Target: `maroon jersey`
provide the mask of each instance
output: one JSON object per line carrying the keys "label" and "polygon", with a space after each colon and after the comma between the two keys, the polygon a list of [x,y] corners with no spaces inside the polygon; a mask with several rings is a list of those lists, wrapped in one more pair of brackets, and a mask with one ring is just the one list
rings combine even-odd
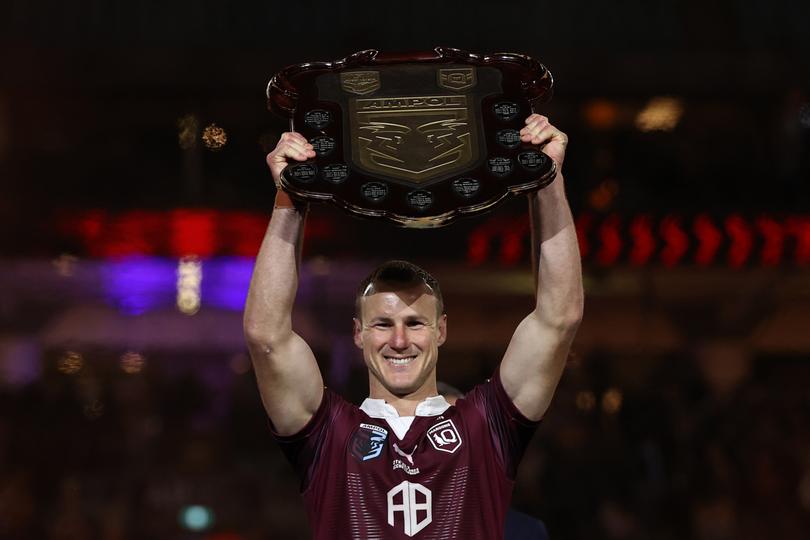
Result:
{"label": "maroon jersey", "polygon": [[504,523],[518,463],[538,424],[525,418],[506,395],[496,370],[495,376],[450,406],[441,398],[431,398],[429,406],[417,407],[417,416],[400,439],[384,416],[382,400],[367,400],[361,408],[349,403],[330,390],[325,388],[322,403],[311,421],[297,434],[286,437],[274,435],[301,478],[304,501],[316,540],[337,539],[367,540],[378,539],[493,540],[503,538]]}

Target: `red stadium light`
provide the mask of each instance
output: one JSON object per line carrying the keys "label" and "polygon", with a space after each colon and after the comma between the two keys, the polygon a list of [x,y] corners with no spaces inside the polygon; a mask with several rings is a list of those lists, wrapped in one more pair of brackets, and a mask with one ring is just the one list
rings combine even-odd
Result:
{"label": "red stadium light", "polygon": [[787,228],[795,239],[795,251],[794,260],[797,265],[804,266],[810,263],[810,218],[802,216],[790,218],[787,222]]}
{"label": "red stadium light", "polygon": [[783,225],[771,218],[762,216],[756,219],[756,225],[759,232],[763,239],[763,243],[760,254],[760,262],[766,266],[777,266],[781,261],[783,256],[785,231]]}
{"label": "red stadium light", "polygon": [[713,263],[723,239],[722,233],[714,224],[711,218],[705,214],[700,214],[695,219],[693,226],[693,231],[697,239],[698,243],[697,249],[695,255],[695,263],[701,266],[709,265]]}
{"label": "red stadium light", "polygon": [[103,230],[103,223],[106,217],[102,211],[90,211],[81,216],[77,221],[77,228],[80,235],[85,238],[90,239],[94,239],[99,238]]}
{"label": "red stadium light", "polygon": [[[773,267],[785,262],[802,266],[810,265],[810,216],[795,216],[785,220],[763,215],[751,221],[737,214],[724,217],[700,213],[688,224],[682,216],[672,215],[658,218],[645,214],[627,217],[614,214],[604,217],[588,212],[576,216],[575,225],[581,255],[586,264],[645,266],[659,262],[666,267],[689,263],[704,266],[723,263],[736,269],[752,263]],[[266,213],[196,209],[179,209],[168,212],[137,210],[116,214],[101,210],[94,210],[73,214],[62,214],[51,229],[60,231],[59,246],[70,245],[77,256],[112,257],[151,255],[179,257],[192,256],[204,258],[218,255],[255,257],[265,234],[269,217]],[[529,223],[525,216],[500,215],[492,217],[473,230],[467,237],[466,255],[469,265],[479,265],[491,261],[508,267],[528,259],[527,244],[530,234]],[[331,216],[311,216],[307,222],[306,239],[318,250],[333,246],[335,238],[346,237],[337,233],[338,229]],[[448,257],[458,255],[447,251]]]}
{"label": "red stadium light", "polygon": [[467,261],[473,265],[479,265],[483,263],[488,259],[490,246],[489,236],[485,231],[477,230],[470,234],[468,240]]}
{"label": "red stadium light", "polygon": [[524,238],[530,235],[529,221],[524,217],[520,217],[509,224],[502,233],[501,238],[501,251],[499,259],[502,265],[508,266],[512,266],[520,262],[524,254]]}
{"label": "red stadium light", "polygon": [[620,221],[617,215],[611,215],[602,223],[599,229],[599,236],[602,246],[596,257],[599,264],[603,266],[608,266],[614,264],[617,260],[621,252],[622,246],[622,240],[619,228],[620,226]]}
{"label": "red stadium light", "polygon": [[590,244],[588,238],[589,231],[594,222],[594,218],[592,214],[586,213],[576,217],[575,224],[581,258],[586,258],[590,253]]}
{"label": "red stadium light", "polygon": [[679,263],[685,254],[689,246],[689,238],[681,227],[680,218],[676,216],[668,216],[663,219],[660,228],[665,245],[661,255],[661,261],[666,266],[671,267]]}
{"label": "red stadium light", "polygon": [[738,215],[731,215],[725,219],[725,228],[731,241],[728,253],[728,262],[731,267],[738,268],[745,264],[751,254],[753,245],[752,232],[750,228],[743,218]]}
{"label": "red stadium light", "polygon": [[194,210],[176,210],[171,213],[170,224],[171,229],[170,244],[170,252],[177,257],[193,256],[206,257],[213,255],[216,250],[215,234],[216,230],[216,215],[214,211]]}
{"label": "red stadium light", "polygon": [[258,252],[268,225],[268,217],[261,214],[252,214],[244,212],[227,212],[218,223],[221,229],[222,238],[220,244],[226,246],[231,246],[232,254],[243,257],[255,257]]}
{"label": "red stadium light", "polygon": [[655,250],[656,244],[652,231],[652,221],[649,215],[642,215],[635,218],[630,225],[630,233],[633,239],[633,246],[629,256],[631,264],[638,266],[647,264]]}
{"label": "red stadium light", "polygon": [[123,215],[118,219],[111,221],[107,220],[107,228],[104,233],[106,238],[103,251],[105,256],[112,257],[123,256],[133,253],[148,255],[154,253],[155,244],[154,240],[160,229],[153,212],[135,211]]}
{"label": "red stadium light", "polygon": [[470,264],[477,265],[484,263],[489,259],[491,251],[491,245],[495,238],[500,237],[502,241],[502,248],[499,258],[502,263],[509,264],[509,260],[516,255],[522,256],[523,252],[522,246],[516,247],[503,245],[504,243],[509,241],[510,231],[516,227],[520,228],[518,242],[522,243],[522,237],[528,233],[528,224],[524,217],[517,221],[507,216],[500,216],[490,219],[474,230],[468,237],[467,259]]}

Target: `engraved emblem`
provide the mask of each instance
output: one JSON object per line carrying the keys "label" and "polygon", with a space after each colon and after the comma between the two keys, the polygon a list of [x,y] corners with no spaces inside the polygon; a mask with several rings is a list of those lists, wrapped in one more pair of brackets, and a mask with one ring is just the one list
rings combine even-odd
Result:
{"label": "engraved emblem", "polygon": [[463,197],[467,198],[475,196],[480,189],[480,183],[477,179],[471,178],[461,178],[453,180],[452,185],[455,192]]}
{"label": "engraved emblem", "polygon": [[375,71],[355,71],[353,72],[345,72],[340,74],[341,88],[345,91],[349,93],[361,95],[366,95],[374,92],[380,88],[380,81],[379,72]]}
{"label": "engraved emblem", "polygon": [[350,112],[354,118],[352,125],[352,158],[356,165],[373,174],[378,173],[417,184],[424,184],[442,175],[461,171],[475,163],[478,157],[477,129],[469,99],[464,95],[448,95],[444,96],[424,96],[351,99]]}
{"label": "engraved emblem", "polygon": [[441,69],[437,70],[438,84],[441,87],[453,90],[464,90],[476,86],[476,73],[474,68],[470,67],[463,68],[453,68]]}
{"label": "engraved emblem", "polygon": [[503,101],[493,105],[493,111],[498,119],[504,121],[509,121],[514,119],[518,114],[520,110],[519,106],[515,102]]}
{"label": "engraved emblem", "polygon": [[407,199],[408,204],[416,210],[423,211],[429,208],[433,203],[433,195],[431,192],[424,190],[417,190],[408,194]]}
{"label": "engraved emblem", "polygon": [[327,126],[331,121],[331,112],[321,109],[315,109],[305,113],[304,117],[304,121],[306,125],[314,129],[318,129],[319,130]]}
{"label": "engraved emblem", "polygon": [[513,163],[510,158],[500,157],[493,157],[488,160],[488,168],[495,176],[503,177],[512,173],[513,169]]}
{"label": "engraved emblem", "polygon": [[519,131],[512,129],[506,129],[496,132],[496,138],[497,142],[503,146],[510,149],[516,148],[520,143],[520,135]]}
{"label": "engraved emblem", "polygon": [[460,435],[452,420],[448,419],[431,427],[427,433],[427,437],[434,448],[439,451],[449,453],[453,453],[462,445],[462,440]]}
{"label": "engraved emblem", "polygon": [[518,162],[524,167],[529,170],[537,170],[546,163],[547,158],[545,154],[534,151],[527,151],[518,155]]}
{"label": "engraved emblem", "polygon": [[343,163],[337,163],[324,166],[322,170],[322,175],[324,179],[334,184],[340,184],[348,177],[349,171],[348,166]]}
{"label": "engraved emblem", "polygon": [[328,155],[333,151],[336,145],[335,139],[331,137],[325,136],[318,136],[313,138],[309,141],[317,155],[321,157]]}
{"label": "engraved emblem", "polygon": [[370,182],[365,184],[361,188],[361,192],[364,198],[372,202],[378,202],[382,200],[386,197],[388,190],[387,185],[379,182]]}
{"label": "engraved emblem", "polygon": [[317,168],[314,164],[306,163],[302,163],[298,164],[295,164],[288,166],[285,172],[291,178],[299,182],[308,183],[312,181],[317,173]]}

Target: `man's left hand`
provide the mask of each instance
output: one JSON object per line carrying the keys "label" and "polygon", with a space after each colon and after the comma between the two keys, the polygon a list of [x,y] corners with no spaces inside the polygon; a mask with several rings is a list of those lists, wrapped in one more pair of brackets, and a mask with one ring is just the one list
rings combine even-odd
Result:
{"label": "man's left hand", "polygon": [[561,171],[568,142],[568,138],[566,134],[558,129],[550,123],[547,117],[537,114],[533,114],[526,119],[526,126],[520,130],[521,141],[537,145],[544,145],[543,152],[553,159],[557,163],[558,171]]}

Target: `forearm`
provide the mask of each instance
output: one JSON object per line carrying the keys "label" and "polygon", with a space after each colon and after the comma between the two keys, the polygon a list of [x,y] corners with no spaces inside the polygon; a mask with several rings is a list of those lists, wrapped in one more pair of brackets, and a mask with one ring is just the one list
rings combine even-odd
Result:
{"label": "forearm", "polygon": [[524,142],[543,146],[543,151],[557,164],[558,170],[554,183],[528,197],[532,243],[532,261],[536,290],[536,308],[521,322],[511,340],[500,369],[501,379],[507,394],[519,410],[530,419],[539,420],[545,413],[551,401],[565,365],[570,347],[582,316],[583,298],[581,264],[573,218],[565,196],[565,188],[562,170],[568,138],[541,115],[533,114],[526,121],[526,127],[521,130],[521,137]]}
{"label": "forearm", "polygon": [[245,332],[249,341],[260,341],[267,342],[283,338],[291,333],[291,316],[298,285],[298,273],[306,209],[284,208],[275,208],[256,260],[246,303],[244,319]]}
{"label": "forearm", "polygon": [[536,290],[536,305],[535,314],[541,322],[555,328],[570,331],[572,335],[581,320],[583,308],[583,295],[581,261],[573,219],[565,194],[564,175],[559,174],[552,184],[529,197],[529,201],[532,237],[532,260]]}

